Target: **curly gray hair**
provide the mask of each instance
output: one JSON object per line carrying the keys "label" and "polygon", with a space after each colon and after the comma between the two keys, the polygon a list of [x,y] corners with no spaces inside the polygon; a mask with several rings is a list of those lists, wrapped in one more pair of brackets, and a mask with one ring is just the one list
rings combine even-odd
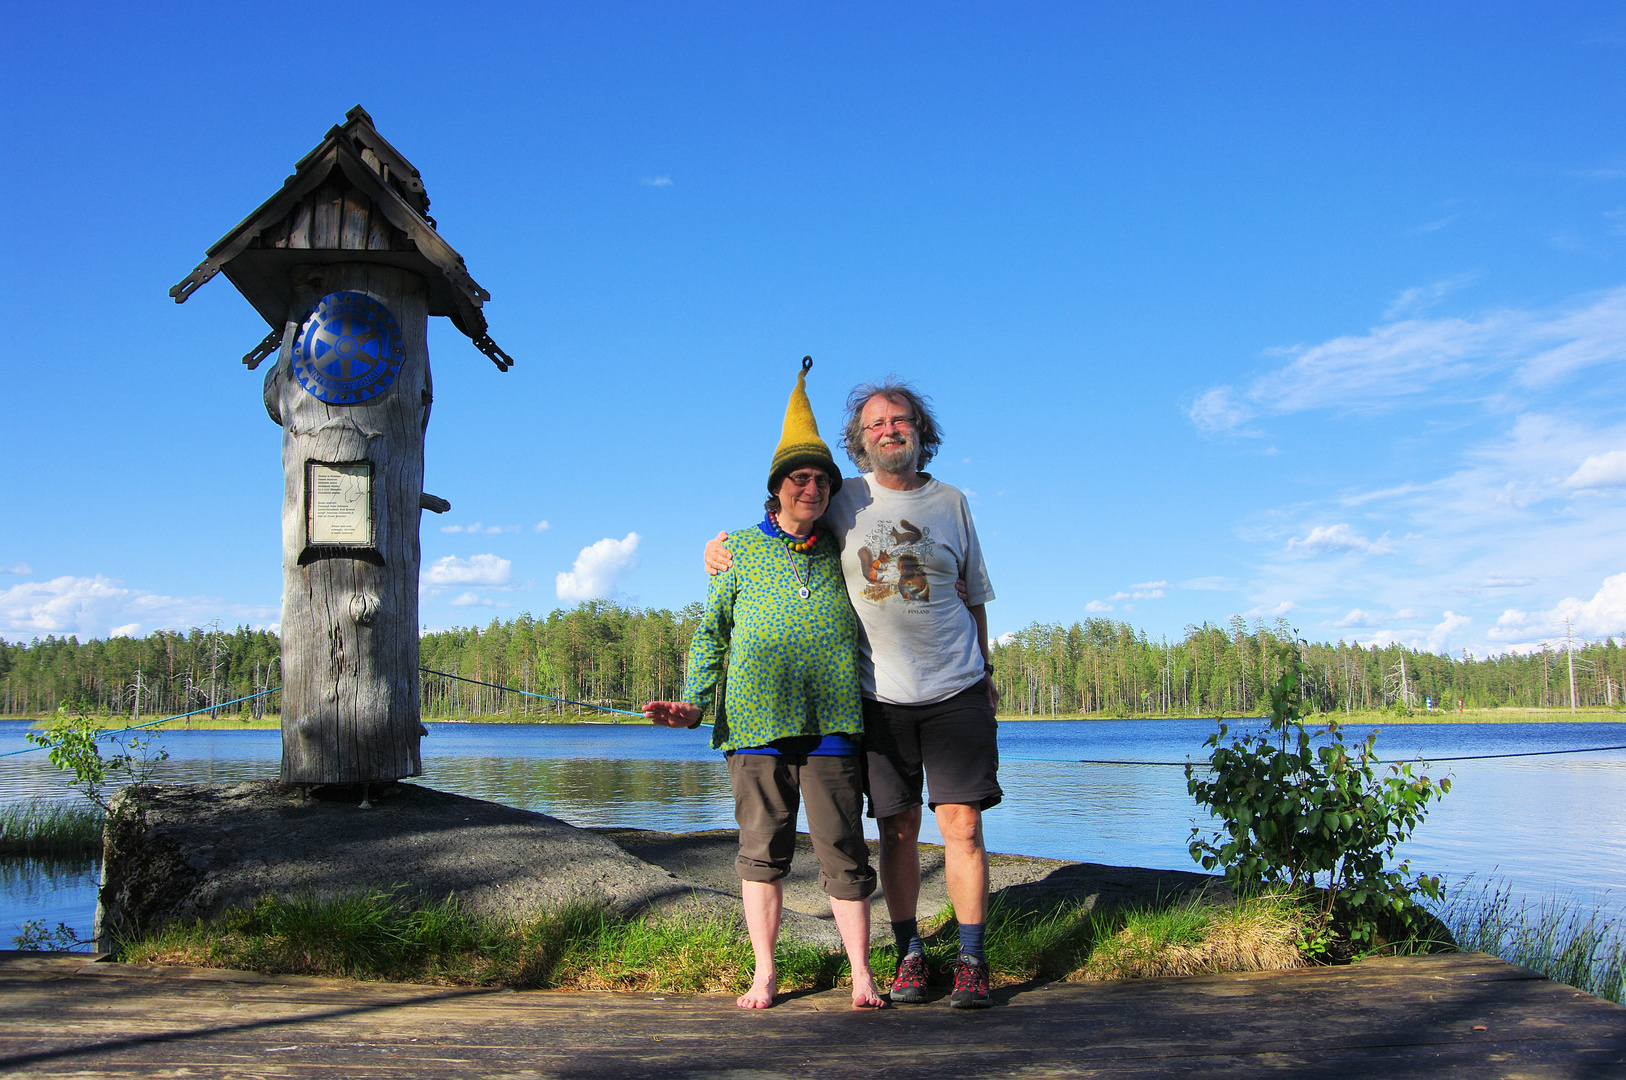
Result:
{"label": "curly gray hair", "polygon": [[942,442],[941,429],[929,405],[929,400],[909,383],[897,380],[895,376],[890,375],[881,383],[861,383],[851,391],[846,401],[847,413],[841,444],[852,461],[866,474],[874,469],[864,442],[861,417],[863,408],[873,397],[880,396],[907,405],[913,414],[915,438],[920,448],[916,468],[923,470],[935,455]]}

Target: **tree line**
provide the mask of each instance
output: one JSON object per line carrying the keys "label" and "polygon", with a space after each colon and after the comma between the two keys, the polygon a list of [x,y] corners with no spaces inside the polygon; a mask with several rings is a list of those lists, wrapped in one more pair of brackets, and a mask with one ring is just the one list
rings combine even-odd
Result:
{"label": "tree line", "polygon": [[[428,719],[503,715],[517,719],[574,716],[593,712],[568,702],[635,710],[643,700],[675,698],[681,691],[688,647],[702,610],[697,602],[672,612],[593,601],[565,610],[425,634],[420,638],[421,664],[440,673],[422,675],[422,711]],[[1071,624],[1034,624],[991,645],[994,678],[1006,713],[1021,715],[1257,715],[1268,710],[1268,687],[1274,676],[1271,644],[1296,637],[1283,619],[1270,626],[1234,617],[1225,625],[1191,625],[1178,641],[1154,639],[1125,622],[1094,618]],[[275,692],[248,703],[221,705],[280,684],[280,642],[269,631],[213,627],[83,642],[71,637],[0,643],[0,715],[38,715],[66,707],[140,719],[204,709],[256,715],[279,708]],[[1322,712],[1391,709],[1520,707],[1566,708],[1576,706],[1621,705],[1626,656],[1612,636],[1602,642],[1557,643],[1527,654],[1449,656],[1409,648],[1342,642],[1305,644],[1312,704]]]}
{"label": "tree line", "polygon": [[[1298,638],[1284,619],[1270,627],[1235,616],[1225,625],[1189,625],[1179,641],[1154,640],[1125,622],[1094,618],[1068,625],[1036,623],[991,647],[1003,711],[1026,715],[1259,715],[1269,710],[1268,686],[1277,675],[1270,646]],[[1559,642],[1527,654],[1506,653],[1481,657],[1438,654],[1397,645],[1305,643],[1302,651],[1311,676],[1310,703],[1321,713],[1390,708],[1407,712],[1436,708],[1549,707],[1620,705],[1626,658],[1613,636],[1602,642]]]}

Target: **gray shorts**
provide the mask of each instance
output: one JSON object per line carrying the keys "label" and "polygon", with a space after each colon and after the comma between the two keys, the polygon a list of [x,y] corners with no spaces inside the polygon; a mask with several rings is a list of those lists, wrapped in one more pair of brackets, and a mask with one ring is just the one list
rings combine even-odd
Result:
{"label": "gray shorts", "polygon": [[923,705],[897,705],[864,698],[863,704],[871,817],[888,818],[920,806],[925,785],[929,783],[930,809],[942,804],[967,804],[985,810],[998,804],[1004,796],[998,782],[997,721],[982,681],[941,702]]}
{"label": "gray shorts", "polygon": [[861,755],[812,755],[791,752],[779,756],[731,753],[726,760],[739,826],[739,850],[735,865],[742,881],[775,882],[787,876],[794,852],[798,803],[805,802],[810,834],[820,867],[820,888],[834,899],[861,900],[875,891],[876,879],[862,831],[863,793],[863,763]]}

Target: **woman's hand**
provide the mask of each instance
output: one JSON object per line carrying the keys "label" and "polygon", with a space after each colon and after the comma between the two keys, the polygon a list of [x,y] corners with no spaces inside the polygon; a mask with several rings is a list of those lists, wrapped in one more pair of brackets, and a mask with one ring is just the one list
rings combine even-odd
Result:
{"label": "woman's hand", "polygon": [[692,728],[698,725],[701,718],[701,709],[685,702],[649,701],[642,708],[643,715],[651,720],[654,724],[677,728]]}
{"label": "woman's hand", "polygon": [[720,531],[717,536],[708,542],[704,550],[703,561],[708,574],[715,576],[728,570],[731,566],[731,554],[725,545],[727,537],[726,531]]}

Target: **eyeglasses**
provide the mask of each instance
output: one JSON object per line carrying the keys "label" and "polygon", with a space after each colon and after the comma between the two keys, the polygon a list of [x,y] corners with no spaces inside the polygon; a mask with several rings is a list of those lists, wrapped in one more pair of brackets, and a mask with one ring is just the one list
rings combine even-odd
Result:
{"label": "eyeglasses", "polygon": [[830,478],[824,472],[802,472],[786,476],[785,480],[798,488],[805,488],[811,484],[816,486],[820,491],[827,491],[831,486]]}
{"label": "eyeglasses", "polygon": [[899,428],[912,429],[915,425],[915,418],[907,416],[895,416],[878,420],[862,426],[862,430],[866,432],[878,432],[890,426]]}

